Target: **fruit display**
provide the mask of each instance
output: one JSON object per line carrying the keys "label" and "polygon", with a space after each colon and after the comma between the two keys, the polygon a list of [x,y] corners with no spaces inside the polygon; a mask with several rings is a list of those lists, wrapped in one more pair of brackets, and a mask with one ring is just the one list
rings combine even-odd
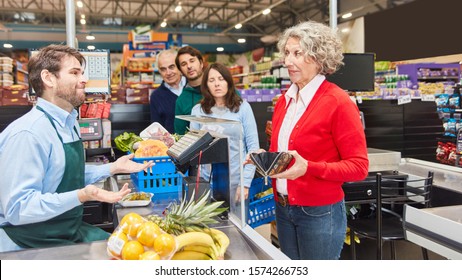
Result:
{"label": "fruit display", "polygon": [[209,225],[217,222],[214,218],[227,209],[218,207],[224,202],[208,203],[209,193],[205,193],[197,202],[193,200],[187,201],[183,199],[182,203],[173,202],[165,209],[163,217],[155,215],[142,216],[133,212],[126,214],[107,241],[107,249],[108,255],[115,259],[130,260],[222,260],[230,243],[228,236],[218,229],[210,228]]}
{"label": "fruit display", "polygon": [[[175,201],[173,202],[166,208],[162,217],[157,215],[150,215],[146,216],[147,219],[152,221],[159,225],[165,232],[177,235],[187,232],[196,231],[200,231],[205,228],[208,228],[208,225],[213,224],[218,222],[213,219],[228,209],[219,207],[224,203],[221,201],[217,201],[212,203],[208,203],[208,199],[210,195],[210,190],[204,194],[196,201],[192,199],[188,201],[184,198],[179,204]],[[191,197],[194,197],[194,190],[193,193]]]}

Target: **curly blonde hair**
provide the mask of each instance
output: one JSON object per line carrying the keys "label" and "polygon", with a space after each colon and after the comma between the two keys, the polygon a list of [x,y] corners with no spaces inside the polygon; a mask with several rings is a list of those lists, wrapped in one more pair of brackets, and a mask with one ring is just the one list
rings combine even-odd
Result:
{"label": "curly blonde hair", "polygon": [[305,53],[305,57],[310,57],[315,60],[318,65],[318,73],[324,75],[330,75],[337,71],[343,64],[343,46],[342,42],[333,29],[324,24],[312,21],[307,21],[286,29],[280,38],[277,45],[283,59],[285,58],[284,49],[289,38],[297,38],[300,40],[300,44]]}

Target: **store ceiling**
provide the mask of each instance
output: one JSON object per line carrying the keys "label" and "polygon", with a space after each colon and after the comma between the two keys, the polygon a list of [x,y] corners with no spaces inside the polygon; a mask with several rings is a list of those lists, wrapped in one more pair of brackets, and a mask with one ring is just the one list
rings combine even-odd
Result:
{"label": "store ceiling", "polygon": [[[204,52],[216,52],[216,47],[223,46],[226,52],[242,52],[272,43],[285,28],[309,19],[329,23],[329,0],[216,0],[210,1],[184,0],[83,0],[83,7],[75,7],[76,35],[79,47],[84,48],[88,45],[94,45],[98,48],[105,48],[121,52],[123,43],[127,42],[127,33],[136,26],[149,23],[155,31],[183,34],[183,43],[192,45]],[[67,0],[0,0],[0,42],[10,42],[17,49],[37,48],[55,42],[66,42],[66,2],[75,4],[79,1]],[[338,22],[349,20],[417,0],[338,0]],[[339,16],[351,11],[354,16],[345,20]],[[94,34],[97,40],[89,41],[85,38],[88,33]],[[81,15],[85,15],[86,25],[79,24]],[[246,38],[246,44],[237,44],[238,38]],[[263,16],[262,11],[267,8],[271,8],[271,13]],[[178,13],[173,9],[181,3],[182,10]],[[237,31],[234,27],[238,23],[242,23],[243,27]],[[167,25],[164,29],[159,26],[166,19]],[[0,51],[5,51],[1,43]]]}

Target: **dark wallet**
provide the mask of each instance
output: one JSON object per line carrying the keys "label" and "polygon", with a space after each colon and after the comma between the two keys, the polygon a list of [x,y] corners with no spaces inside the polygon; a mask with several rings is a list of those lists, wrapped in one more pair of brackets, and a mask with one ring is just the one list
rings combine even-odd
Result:
{"label": "dark wallet", "polygon": [[250,158],[256,167],[256,171],[262,176],[266,177],[267,176],[271,176],[282,172],[286,170],[293,157],[292,155],[286,152],[264,152],[260,153],[251,153]]}

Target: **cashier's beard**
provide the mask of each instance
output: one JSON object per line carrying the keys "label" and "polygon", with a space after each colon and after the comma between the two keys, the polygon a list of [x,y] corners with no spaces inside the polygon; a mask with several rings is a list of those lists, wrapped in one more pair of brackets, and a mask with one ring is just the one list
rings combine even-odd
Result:
{"label": "cashier's beard", "polygon": [[58,97],[59,97],[65,100],[70,103],[73,107],[77,107],[83,104],[85,100],[86,95],[85,90],[85,85],[78,85],[74,87],[68,86],[61,86],[61,84],[58,88],[57,93]]}

